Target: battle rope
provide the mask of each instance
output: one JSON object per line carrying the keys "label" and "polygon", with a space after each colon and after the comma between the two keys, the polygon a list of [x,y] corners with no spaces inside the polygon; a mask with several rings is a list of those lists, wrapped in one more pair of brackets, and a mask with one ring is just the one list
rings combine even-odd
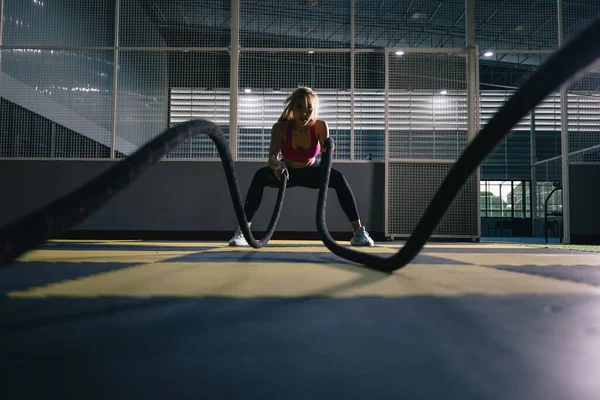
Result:
{"label": "battle rope", "polygon": [[323,145],[328,149],[323,156],[321,165],[323,180],[318,199],[316,220],[318,230],[322,240],[328,249],[339,256],[379,271],[390,272],[401,268],[408,264],[421,250],[463,185],[485,158],[523,117],[548,95],[577,73],[582,70],[600,56],[600,17],[569,41],[533,74],[530,78],[506,103],[470,143],[448,173],[410,237],[400,251],[389,258],[350,249],[339,245],[333,240],[326,227],[325,212],[332,155],[334,145],[332,140]]}
{"label": "battle rope", "polygon": [[282,175],[275,208],[266,232],[261,240],[256,240],[249,229],[240,194],[240,190],[231,155],[226,141],[218,126],[209,121],[195,120],[179,124],[169,129],[142,147],[128,158],[122,161],[74,191],[54,201],[33,213],[8,224],[0,229],[0,265],[7,264],[26,252],[39,246],[51,238],[58,238],[65,232],[88,217],[107,203],[119,192],[128,186],[172,149],[188,138],[198,134],[208,135],[216,145],[222,161],[237,219],[248,243],[255,248],[261,248],[269,241],[274,231],[280,215],[288,179],[287,175]]}
{"label": "battle rope", "polygon": [[[321,166],[323,175],[318,200],[317,227],[323,241],[329,250],[337,255],[376,270],[390,272],[403,267],[418,254],[443,216],[460,189],[484,159],[510,131],[510,129],[553,90],[557,88],[569,78],[593,62],[600,54],[600,18],[560,49],[523,85],[471,142],[449,172],[405,246],[394,256],[387,258],[353,250],[337,245],[326,228],[325,215],[327,194],[334,143],[330,137],[325,144],[326,150]],[[211,137],[217,148],[221,158],[238,222],[246,240],[254,247],[264,247],[274,230],[282,204],[288,176],[283,176],[275,210],[265,237],[260,242],[254,239],[248,227],[232,158],[227,145],[219,128],[213,123],[202,120],[194,120],[174,126],[142,147],[135,153],[81,187],[33,213],[5,226],[0,229],[0,265],[6,264],[28,251],[37,247],[49,239],[58,237],[73,226],[82,221],[109,201],[115,194],[124,189],[143,172],[152,166],[171,149],[186,139],[198,134],[205,134]]]}

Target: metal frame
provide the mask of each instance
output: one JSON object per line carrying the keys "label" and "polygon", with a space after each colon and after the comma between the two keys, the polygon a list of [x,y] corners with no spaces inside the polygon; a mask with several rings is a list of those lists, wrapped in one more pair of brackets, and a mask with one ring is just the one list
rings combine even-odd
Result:
{"label": "metal frame", "polygon": [[[479,49],[475,41],[475,0],[465,0],[465,6],[466,14],[465,21],[467,58],[466,65],[467,97],[467,133],[469,142],[475,138],[479,131],[479,81]],[[480,167],[477,168],[474,174],[477,195],[476,200],[477,226],[477,236],[474,241],[479,240],[481,236],[481,208],[479,190],[480,192]]]}
{"label": "metal frame", "polygon": [[4,11],[4,0],[0,0],[0,71],[2,71],[2,49],[4,48],[3,43],[3,31]]}
{"label": "metal frame", "polygon": [[537,171],[534,164],[537,160],[536,139],[536,126],[535,122],[536,114],[534,108],[531,113],[530,140],[530,161],[531,165],[530,169],[531,185],[530,191],[532,233],[532,236],[535,237],[536,233],[536,226],[535,219],[536,221],[537,201],[537,193],[536,189],[537,185]]}
{"label": "metal frame", "polygon": [[[570,244],[571,240],[570,235],[570,212],[569,189],[569,146],[568,123],[568,99],[567,88],[569,83],[567,82],[561,86],[560,90],[561,124],[561,134],[562,180],[563,212],[563,236],[565,244]],[[562,47],[564,41],[563,34],[563,0],[557,0],[558,20],[558,47]]]}
{"label": "metal frame", "polygon": [[384,236],[389,236],[389,164],[390,160],[389,153],[389,58],[390,54],[386,52],[384,54],[385,59],[384,62],[384,172],[385,170],[384,180]]}
{"label": "metal frame", "polygon": [[237,126],[238,120],[238,94],[239,80],[240,32],[240,27],[239,0],[231,0],[231,30],[230,59],[230,119],[229,132],[230,150],[234,161],[238,161],[238,130]]}
{"label": "metal frame", "polygon": [[112,105],[112,127],[111,138],[110,159],[115,159],[116,138],[117,124],[117,106],[118,84],[118,59],[119,51],[117,50],[119,42],[120,12],[120,0],[115,0],[115,32],[113,52],[114,61],[113,62],[113,82]]}
{"label": "metal frame", "polygon": [[355,118],[354,114],[355,106],[355,31],[355,9],[354,11],[355,4],[355,0],[350,0],[350,38],[351,42],[350,46],[351,50],[350,57],[350,160],[354,162],[355,156],[355,130],[354,126]]}
{"label": "metal frame", "polygon": [[[457,160],[437,159],[413,159],[393,158],[389,157],[389,114],[388,110],[389,102],[389,57],[391,53],[400,50],[406,53],[463,53],[466,57],[466,74],[465,78],[467,85],[466,93],[467,97],[467,128],[468,142],[475,137],[479,130],[479,49],[475,42],[475,0],[465,0],[465,18],[466,48],[409,48],[393,47],[385,49],[385,117],[384,140],[385,180],[384,207],[384,235],[392,240],[397,237],[405,237],[405,235],[390,234],[389,225],[389,166],[391,162],[424,163],[422,162],[452,164]],[[470,235],[432,235],[432,237],[444,239],[453,238],[477,240],[481,237],[480,197],[479,193],[480,169],[478,168],[475,174],[476,178],[476,210],[477,232],[476,236]]]}
{"label": "metal frame", "polygon": [[[385,117],[384,126],[384,152],[385,174],[384,201],[384,236],[391,240],[398,238],[407,238],[407,235],[390,234],[389,223],[389,171],[390,163],[418,163],[454,164],[457,160],[451,159],[437,159],[393,158],[389,156],[389,98],[390,94],[389,85],[390,78],[389,65],[390,56],[400,49],[405,53],[416,53],[439,54],[450,53],[466,55],[466,78],[467,88],[466,92],[467,98],[467,128],[468,140],[473,140],[479,129],[479,111],[478,107],[479,97],[479,67],[478,46],[472,45],[471,47],[459,48],[412,48],[392,47],[381,50],[368,49],[364,52],[383,51],[385,54],[385,64],[384,113]],[[432,234],[431,238],[446,239],[468,239],[476,242],[481,236],[481,224],[479,200],[480,195],[476,196],[477,230],[477,235],[452,235]],[[479,194],[479,168],[476,173],[476,192]],[[474,11],[474,0],[464,0],[470,3]],[[474,33],[474,19],[472,27]]]}

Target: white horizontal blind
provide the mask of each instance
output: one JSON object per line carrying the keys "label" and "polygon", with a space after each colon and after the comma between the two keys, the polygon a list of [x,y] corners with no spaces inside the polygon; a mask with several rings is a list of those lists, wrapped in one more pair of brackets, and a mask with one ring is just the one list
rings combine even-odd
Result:
{"label": "white horizontal blind", "polygon": [[[467,142],[466,135],[467,126],[466,93],[462,91],[453,91],[443,95],[427,90],[398,90],[389,93],[389,126],[393,157],[402,158],[456,159],[462,152]],[[249,159],[263,159],[267,156],[271,127],[280,117],[284,100],[294,88],[262,89],[248,93],[240,91],[239,102],[240,158]],[[171,88],[169,113],[170,125],[198,118],[206,119],[218,124],[226,133],[229,122],[229,89]],[[358,160],[370,159],[379,160],[383,159],[384,106],[385,96],[383,91],[356,90],[354,105],[355,153]],[[348,91],[323,90],[318,92],[320,99],[319,117],[327,122],[336,144],[336,159],[350,159],[350,95]],[[569,94],[569,130],[580,132],[591,132],[588,136],[600,131],[600,100],[594,97],[575,94]],[[535,132],[560,133],[560,98],[558,93],[553,93],[542,101],[535,109]],[[504,90],[480,92],[480,112],[481,126],[486,125],[514,92]],[[197,142],[195,151],[180,152],[180,157],[217,158],[210,139]],[[531,113],[528,113],[512,130],[525,133],[531,131]],[[571,151],[577,150],[588,143],[582,139],[580,144],[573,142]],[[583,138],[582,133],[577,138]]]}
{"label": "white horizontal blind", "polygon": [[206,119],[220,126],[229,125],[229,89],[224,89],[208,90],[189,88],[171,88],[171,94],[169,111],[170,121],[170,125],[181,123],[194,119]]}
{"label": "white horizontal blind", "polygon": [[391,159],[457,159],[462,152],[467,142],[467,120],[466,95],[464,91],[448,91],[444,94],[439,94],[431,90],[416,90],[410,91],[400,90],[389,92],[389,155]]}
{"label": "white horizontal blind", "polygon": [[[535,124],[537,130],[550,131],[560,131],[561,127],[560,116],[560,98],[559,93],[553,93],[544,99],[535,109]],[[489,122],[501,107],[514,95],[515,91],[501,90],[488,90],[480,92],[480,119],[482,127]],[[512,131],[531,131],[531,112],[524,117],[513,127]]]}
{"label": "white horizontal blind", "polygon": [[[229,133],[228,129],[229,123],[230,105],[229,107],[229,89],[218,89],[214,90],[187,88],[172,88],[170,92],[169,115],[169,126],[195,119],[203,119],[211,121],[220,127],[223,132],[226,139],[229,140]],[[187,140],[168,153],[167,158],[183,158],[218,159],[219,155],[215,145],[209,137],[202,135]]]}
{"label": "white horizontal blind", "polygon": [[385,96],[383,90],[373,91],[367,91],[364,90],[355,92],[354,103],[354,138],[355,160],[383,160],[385,145],[384,139],[385,127]]}

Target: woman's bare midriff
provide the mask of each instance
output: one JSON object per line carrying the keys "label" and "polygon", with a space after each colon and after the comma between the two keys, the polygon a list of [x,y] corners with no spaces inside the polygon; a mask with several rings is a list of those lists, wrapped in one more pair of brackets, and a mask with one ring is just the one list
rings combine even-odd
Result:
{"label": "woman's bare midriff", "polygon": [[290,160],[284,157],[282,161],[286,164],[287,167],[292,168],[304,168],[313,165],[316,159],[317,158],[308,159],[310,160],[300,162],[298,161]]}

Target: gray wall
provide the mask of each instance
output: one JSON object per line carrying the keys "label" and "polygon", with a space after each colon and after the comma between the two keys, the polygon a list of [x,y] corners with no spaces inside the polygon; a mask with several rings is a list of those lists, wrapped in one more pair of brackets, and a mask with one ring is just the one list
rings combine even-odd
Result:
{"label": "gray wall", "polygon": [[[145,231],[218,231],[233,232],[237,225],[221,162],[172,161],[158,163],[102,209],[74,229],[118,231],[122,230]],[[108,161],[77,161],[25,160],[0,160],[0,189],[5,195],[0,197],[0,226],[25,215],[72,190],[96,176],[116,162]],[[346,177],[354,191],[363,223],[370,232],[383,232],[384,208],[384,163],[365,163],[355,164],[338,162],[334,164]],[[277,231],[316,232],[315,214],[318,191],[302,188],[291,188],[286,193],[284,205]],[[327,219],[328,229],[333,232],[349,232],[351,227],[340,207],[333,190],[328,196]],[[276,190],[267,188],[253,227],[257,232],[266,229],[276,199]],[[241,189],[244,196],[256,169],[266,164],[257,162],[240,162],[236,164]]]}
{"label": "gray wall", "polygon": [[600,165],[596,164],[590,165],[572,164],[569,168],[569,193],[571,224],[571,234],[573,243],[589,243],[600,244]]}

